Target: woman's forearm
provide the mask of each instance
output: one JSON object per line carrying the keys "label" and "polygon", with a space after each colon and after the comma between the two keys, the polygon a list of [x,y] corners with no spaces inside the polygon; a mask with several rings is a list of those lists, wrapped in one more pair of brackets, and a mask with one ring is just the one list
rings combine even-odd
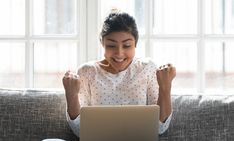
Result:
{"label": "woman's forearm", "polygon": [[66,96],[67,104],[67,111],[69,115],[72,120],[76,118],[80,113],[80,105],[79,101],[78,94],[77,95],[73,95],[73,97],[70,97]]}
{"label": "woman's forearm", "polygon": [[166,89],[163,89],[159,87],[159,94],[158,103],[157,103],[160,107],[160,121],[163,122],[169,117],[172,111],[171,96],[171,90],[170,88],[165,90]]}

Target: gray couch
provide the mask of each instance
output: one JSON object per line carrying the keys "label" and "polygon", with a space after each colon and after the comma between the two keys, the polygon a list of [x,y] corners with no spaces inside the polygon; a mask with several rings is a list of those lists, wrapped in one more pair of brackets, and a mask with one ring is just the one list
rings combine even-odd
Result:
{"label": "gray couch", "polygon": [[[40,141],[47,138],[58,138],[70,141],[75,141],[79,139],[71,131],[66,121],[65,114],[66,104],[64,94],[62,91],[20,90],[14,90],[0,89],[0,141]],[[215,95],[204,96],[198,95],[172,95],[173,107],[173,117],[168,131],[160,137],[160,140],[187,141],[199,141],[197,140],[206,141],[234,141],[234,95]]]}

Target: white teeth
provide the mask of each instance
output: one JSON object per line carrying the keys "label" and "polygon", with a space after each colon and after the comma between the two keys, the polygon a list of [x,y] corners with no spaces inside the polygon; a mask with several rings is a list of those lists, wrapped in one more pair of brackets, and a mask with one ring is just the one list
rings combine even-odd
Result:
{"label": "white teeth", "polygon": [[123,59],[115,59],[117,58],[113,59],[117,62],[123,62],[125,60]]}

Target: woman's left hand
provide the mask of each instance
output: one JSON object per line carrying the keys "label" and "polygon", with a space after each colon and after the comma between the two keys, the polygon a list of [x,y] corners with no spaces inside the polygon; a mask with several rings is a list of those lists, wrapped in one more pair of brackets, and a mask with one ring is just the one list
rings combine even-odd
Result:
{"label": "woman's left hand", "polygon": [[170,91],[171,87],[172,80],[174,79],[176,75],[176,71],[175,67],[171,64],[165,64],[167,65],[160,66],[156,73],[157,77],[158,85],[159,83],[159,88],[164,91]]}
{"label": "woman's left hand", "polygon": [[171,90],[171,85],[172,81],[175,77],[176,75],[176,71],[175,67],[172,66],[172,64],[168,64],[166,65],[160,66],[156,73],[157,79],[159,86],[159,96],[157,104],[160,106],[160,121],[163,122],[168,118],[172,111],[171,100],[171,94],[170,96]]}

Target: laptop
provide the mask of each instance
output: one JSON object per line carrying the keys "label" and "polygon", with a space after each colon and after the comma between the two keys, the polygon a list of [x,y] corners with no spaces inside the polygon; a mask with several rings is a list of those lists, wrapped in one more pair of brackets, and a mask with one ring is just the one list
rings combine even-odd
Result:
{"label": "laptop", "polygon": [[145,106],[141,105],[124,105],[120,106],[96,106],[82,107],[80,113],[80,141],[158,141],[159,116],[159,111],[160,109],[158,105],[149,105]]}

